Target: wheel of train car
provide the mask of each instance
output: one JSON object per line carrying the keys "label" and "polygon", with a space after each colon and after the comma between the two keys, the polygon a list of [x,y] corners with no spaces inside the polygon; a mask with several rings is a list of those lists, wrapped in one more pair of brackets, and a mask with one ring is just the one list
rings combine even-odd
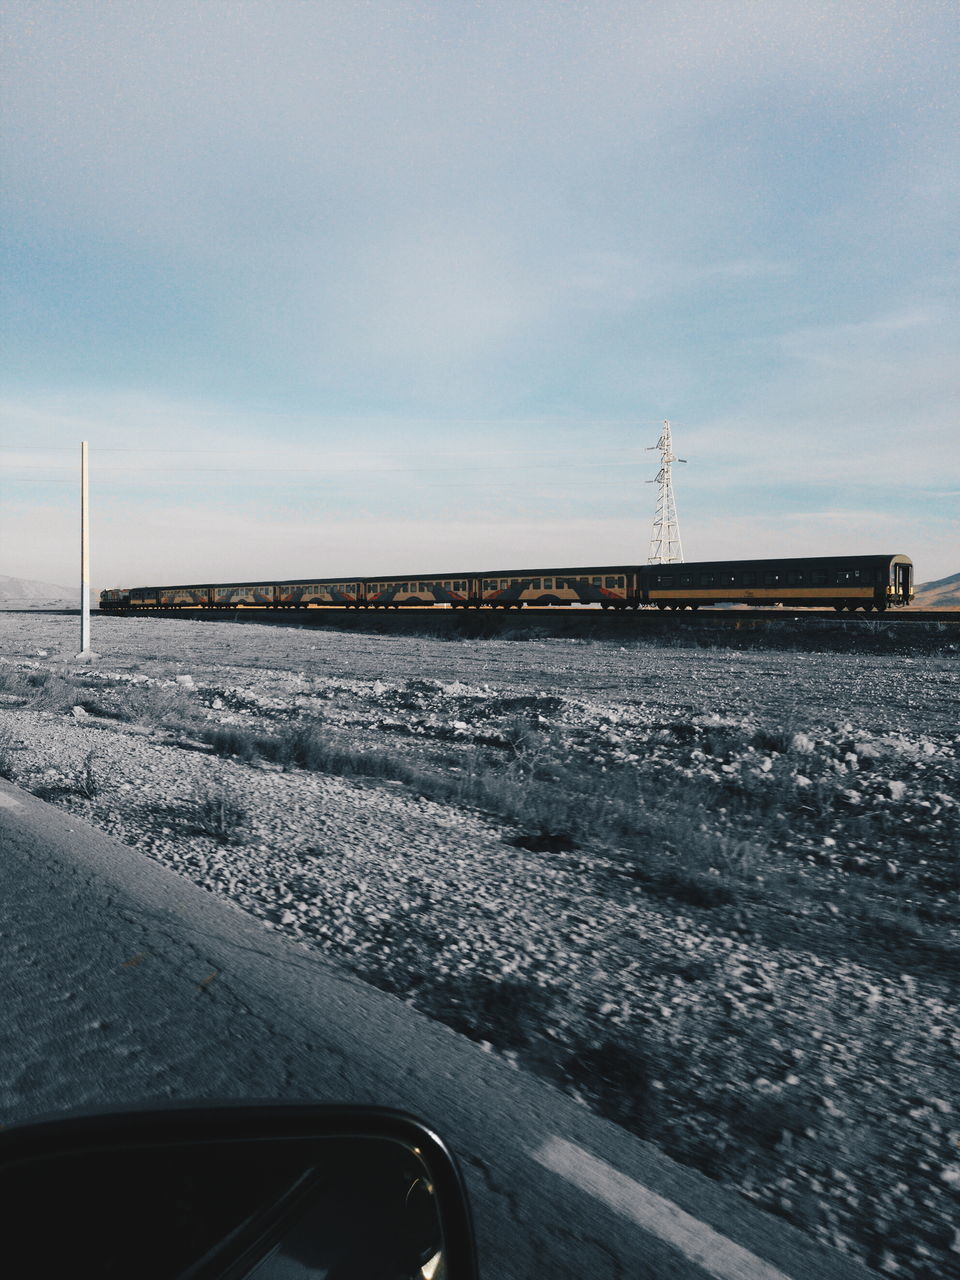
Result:
{"label": "wheel of train car", "polygon": [[846,607],[844,603],[839,603],[834,605],[835,612],[842,613]]}

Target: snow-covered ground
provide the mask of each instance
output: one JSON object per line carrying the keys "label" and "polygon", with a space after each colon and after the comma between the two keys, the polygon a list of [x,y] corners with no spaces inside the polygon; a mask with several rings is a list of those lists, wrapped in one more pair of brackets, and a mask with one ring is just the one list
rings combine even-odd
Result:
{"label": "snow-covered ground", "polygon": [[957,1018],[959,680],[955,653],[925,657],[624,647],[570,640],[451,641],[173,620],[95,618],[93,644],[101,658],[87,668],[59,658],[76,648],[75,618],[0,616],[0,770],[259,917],[570,1089],[592,1105],[817,1236],[892,1274],[932,1279],[960,1266],[960,1025]]}

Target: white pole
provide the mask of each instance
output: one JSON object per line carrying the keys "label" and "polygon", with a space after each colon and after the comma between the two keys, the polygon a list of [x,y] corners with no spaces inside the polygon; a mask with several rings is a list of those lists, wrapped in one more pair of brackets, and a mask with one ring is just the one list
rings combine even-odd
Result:
{"label": "white pole", "polygon": [[89,569],[89,513],[88,490],[88,442],[83,441],[81,445],[81,654],[86,655],[90,649],[90,592]]}

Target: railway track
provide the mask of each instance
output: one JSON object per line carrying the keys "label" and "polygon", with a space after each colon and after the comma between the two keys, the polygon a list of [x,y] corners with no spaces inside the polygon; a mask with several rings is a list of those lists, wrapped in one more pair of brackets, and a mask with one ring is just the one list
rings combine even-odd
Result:
{"label": "railway track", "polygon": [[[932,623],[960,626],[960,610],[888,610],[882,614],[838,613],[833,609],[798,609],[771,607],[753,609],[737,608],[709,608],[664,613],[652,608],[630,611],[607,611],[591,606],[575,606],[567,608],[526,606],[521,610],[501,611],[487,608],[459,611],[441,605],[423,606],[404,606],[398,610],[350,609],[327,605],[288,610],[256,605],[242,605],[236,608],[212,608],[196,606],[139,609],[126,616],[199,617],[206,619],[269,622],[303,625],[321,621],[369,618],[377,622],[396,621],[411,615],[460,621],[466,618],[494,618],[512,625],[525,618],[541,620],[552,617],[562,620],[587,619],[614,626],[628,623],[663,622],[670,626],[715,623],[734,626],[744,622],[824,621],[852,626],[883,626],[887,624]],[[79,613],[79,610],[30,610],[36,612]]]}

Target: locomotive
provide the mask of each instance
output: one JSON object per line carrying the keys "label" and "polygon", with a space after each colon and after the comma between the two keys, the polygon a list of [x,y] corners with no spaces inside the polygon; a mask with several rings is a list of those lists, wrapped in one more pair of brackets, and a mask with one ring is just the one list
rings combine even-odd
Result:
{"label": "locomotive", "polygon": [[733,605],[807,607],[869,612],[910,605],[914,594],[912,561],[903,554],[580,567],[433,574],[299,579],[271,582],[210,583],[103,590],[100,595],[100,612],[117,614],[194,609],[308,609],[322,607],[369,609],[439,606],[463,609],[590,605],[615,610],[655,607],[661,610],[697,609],[702,606]]}

